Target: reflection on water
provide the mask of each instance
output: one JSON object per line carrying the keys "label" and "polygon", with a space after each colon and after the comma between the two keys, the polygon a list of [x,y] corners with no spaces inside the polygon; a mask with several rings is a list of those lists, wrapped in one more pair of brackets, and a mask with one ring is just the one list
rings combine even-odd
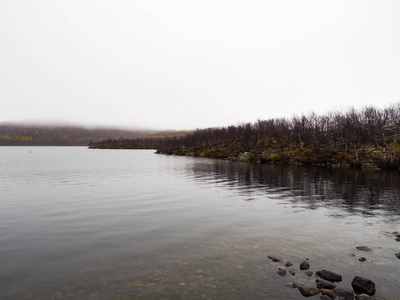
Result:
{"label": "reflection on water", "polygon": [[247,195],[249,200],[254,200],[251,195],[269,194],[270,199],[272,194],[276,194],[276,198],[282,198],[291,202],[301,204],[310,209],[315,209],[322,206],[339,208],[348,213],[358,213],[368,216],[380,214],[390,217],[398,218],[400,214],[400,177],[398,171],[388,172],[384,171],[336,168],[327,168],[306,166],[269,165],[263,164],[233,163],[221,161],[206,164],[199,162],[188,166],[187,173],[193,173],[196,180],[203,181],[209,181],[227,188],[236,190],[242,195]]}
{"label": "reflection on water", "polygon": [[[238,163],[218,160],[157,155],[150,151],[88,150],[84,148],[18,147],[2,147],[0,151],[0,262],[0,299],[289,299],[303,299],[299,292],[286,286],[290,282],[315,284],[315,277],[309,277],[299,270],[292,276],[279,277],[275,271],[289,259],[297,267],[307,257],[313,270],[328,269],[343,274],[343,281],[339,286],[349,288],[354,275],[369,277],[377,283],[377,293],[388,298],[399,293],[400,281],[398,277],[399,261],[394,255],[400,249],[391,232],[399,230],[399,173],[395,172]],[[281,263],[273,263],[266,255],[277,255],[285,260]],[[354,248],[365,244],[373,250],[367,253]],[[362,263],[358,260],[362,255],[368,260]]]}

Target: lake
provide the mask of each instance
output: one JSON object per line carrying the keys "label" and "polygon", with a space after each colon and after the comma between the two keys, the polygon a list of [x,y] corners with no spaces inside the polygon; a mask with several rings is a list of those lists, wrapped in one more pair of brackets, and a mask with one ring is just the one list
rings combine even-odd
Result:
{"label": "lake", "polygon": [[[377,295],[390,299],[400,295],[400,260],[394,255],[400,248],[392,233],[400,230],[400,172],[244,163],[198,158],[158,155],[148,150],[90,150],[83,147],[0,147],[0,299],[305,299],[297,290],[286,286],[292,282],[315,284],[315,276],[309,277],[298,269],[295,275],[278,276],[277,269],[290,259],[296,269],[307,258],[313,272],[324,269],[340,273],[344,279],[337,286],[348,288],[354,276],[364,276],[377,283]],[[282,257],[283,262],[272,262],[267,255]],[[372,252],[357,251],[356,246],[368,246]],[[365,256],[366,262],[358,261]]]}

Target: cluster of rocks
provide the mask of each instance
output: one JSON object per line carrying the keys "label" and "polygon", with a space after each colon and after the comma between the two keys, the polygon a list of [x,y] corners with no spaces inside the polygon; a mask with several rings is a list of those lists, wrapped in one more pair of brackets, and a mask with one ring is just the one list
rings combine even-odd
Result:
{"label": "cluster of rocks", "polygon": [[[372,280],[359,276],[354,277],[351,283],[352,289],[337,287],[335,283],[342,281],[342,276],[329,270],[322,270],[315,272],[316,279],[315,286],[297,283],[289,283],[287,286],[291,288],[297,288],[304,297],[309,297],[321,294],[320,299],[323,300],[353,300],[354,296],[358,300],[377,299],[374,297],[376,290],[376,285]],[[293,262],[287,261],[284,267],[279,267],[277,272],[280,276],[284,276],[288,273],[293,276],[295,275],[297,270],[293,267]],[[314,273],[308,269],[310,269],[310,264],[307,259],[299,264],[299,270],[304,274],[310,278]],[[274,256],[268,256],[268,258],[275,262],[282,262],[282,259]],[[371,250],[367,247],[361,246],[356,249],[363,251]]]}

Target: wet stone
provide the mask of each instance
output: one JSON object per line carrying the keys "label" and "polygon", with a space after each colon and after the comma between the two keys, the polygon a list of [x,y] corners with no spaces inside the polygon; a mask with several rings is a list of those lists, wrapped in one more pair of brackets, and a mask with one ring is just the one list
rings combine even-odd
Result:
{"label": "wet stone", "polygon": [[399,260],[400,258],[400,251],[399,253],[395,253],[395,255]]}
{"label": "wet stone", "polygon": [[319,299],[324,300],[331,300],[331,298],[325,295],[323,295],[319,297],[321,298]]}
{"label": "wet stone", "polygon": [[279,268],[277,272],[278,275],[282,276],[282,277],[286,275],[286,270],[281,268]]}
{"label": "wet stone", "polygon": [[293,265],[294,264],[290,261],[287,261],[285,265],[287,267],[289,267]]}
{"label": "wet stone", "polygon": [[309,297],[314,296],[319,294],[319,289],[309,286],[298,286],[298,289],[303,296],[305,297]]}
{"label": "wet stone", "polygon": [[286,285],[288,286],[287,287],[293,288],[297,288],[298,287],[296,283],[290,283]]}
{"label": "wet stone", "polygon": [[310,265],[306,260],[304,261],[300,264],[300,270],[308,270],[310,267]]}
{"label": "wet stone", "polygon": [[399,242],[400,242],[400,237],[397,237],[395,240]]}
{"label": "wet stone", "polygon": [[342,276],[333,272],[326,270],[316,271],[316,275],[323,279],[333,282],[338,282],[342,281]]}
{"label": "wet stone", "polygon": [[364,257],[362,257],[358,259],[360,262],[365,262],[366,260],[366,258]]}
{"label": "wet stone", "polygon": [[357,246],[356,249],[362,251],[372,251],[369,247],[365,246]]}
{"label": "wet stone", "polygon": [[321,294],[330,297],[330,299],[336,299],[337,296],[336,293],[329,289],[325,289],[324,288],[320,289]]}
{"label": "wet stone", "polygon": [[317,278],[316,281],[317,287],[321,289],[324,288],[322,289],[327,289],[331,290],[337,287],[336,286],[336,285],[332,282],[325,280]]}
{"label": "wet stone", "polygon": [[355,293],[360,294],[364,293],[370,296],[372,296],[374,295],[376,290],[375,283],[371,280],[363,277],[355,276],[352,281],[351,284]]}

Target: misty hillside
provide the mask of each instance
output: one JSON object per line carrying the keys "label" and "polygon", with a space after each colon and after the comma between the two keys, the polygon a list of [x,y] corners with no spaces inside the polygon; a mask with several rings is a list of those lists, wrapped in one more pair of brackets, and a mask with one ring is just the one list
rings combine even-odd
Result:
{"label": "misty hillside", "polygon": [[135,138],[141,138],[149,136],[169,135],[174,131],[161,131],[139,130],[106,129],[104,128],[90,129],[82,127],[68,126],[21,125],[9,124],[0,124],[0,146],[84,146],[88,145],[91,141],[95,141],[124,138],[128,139]]}

